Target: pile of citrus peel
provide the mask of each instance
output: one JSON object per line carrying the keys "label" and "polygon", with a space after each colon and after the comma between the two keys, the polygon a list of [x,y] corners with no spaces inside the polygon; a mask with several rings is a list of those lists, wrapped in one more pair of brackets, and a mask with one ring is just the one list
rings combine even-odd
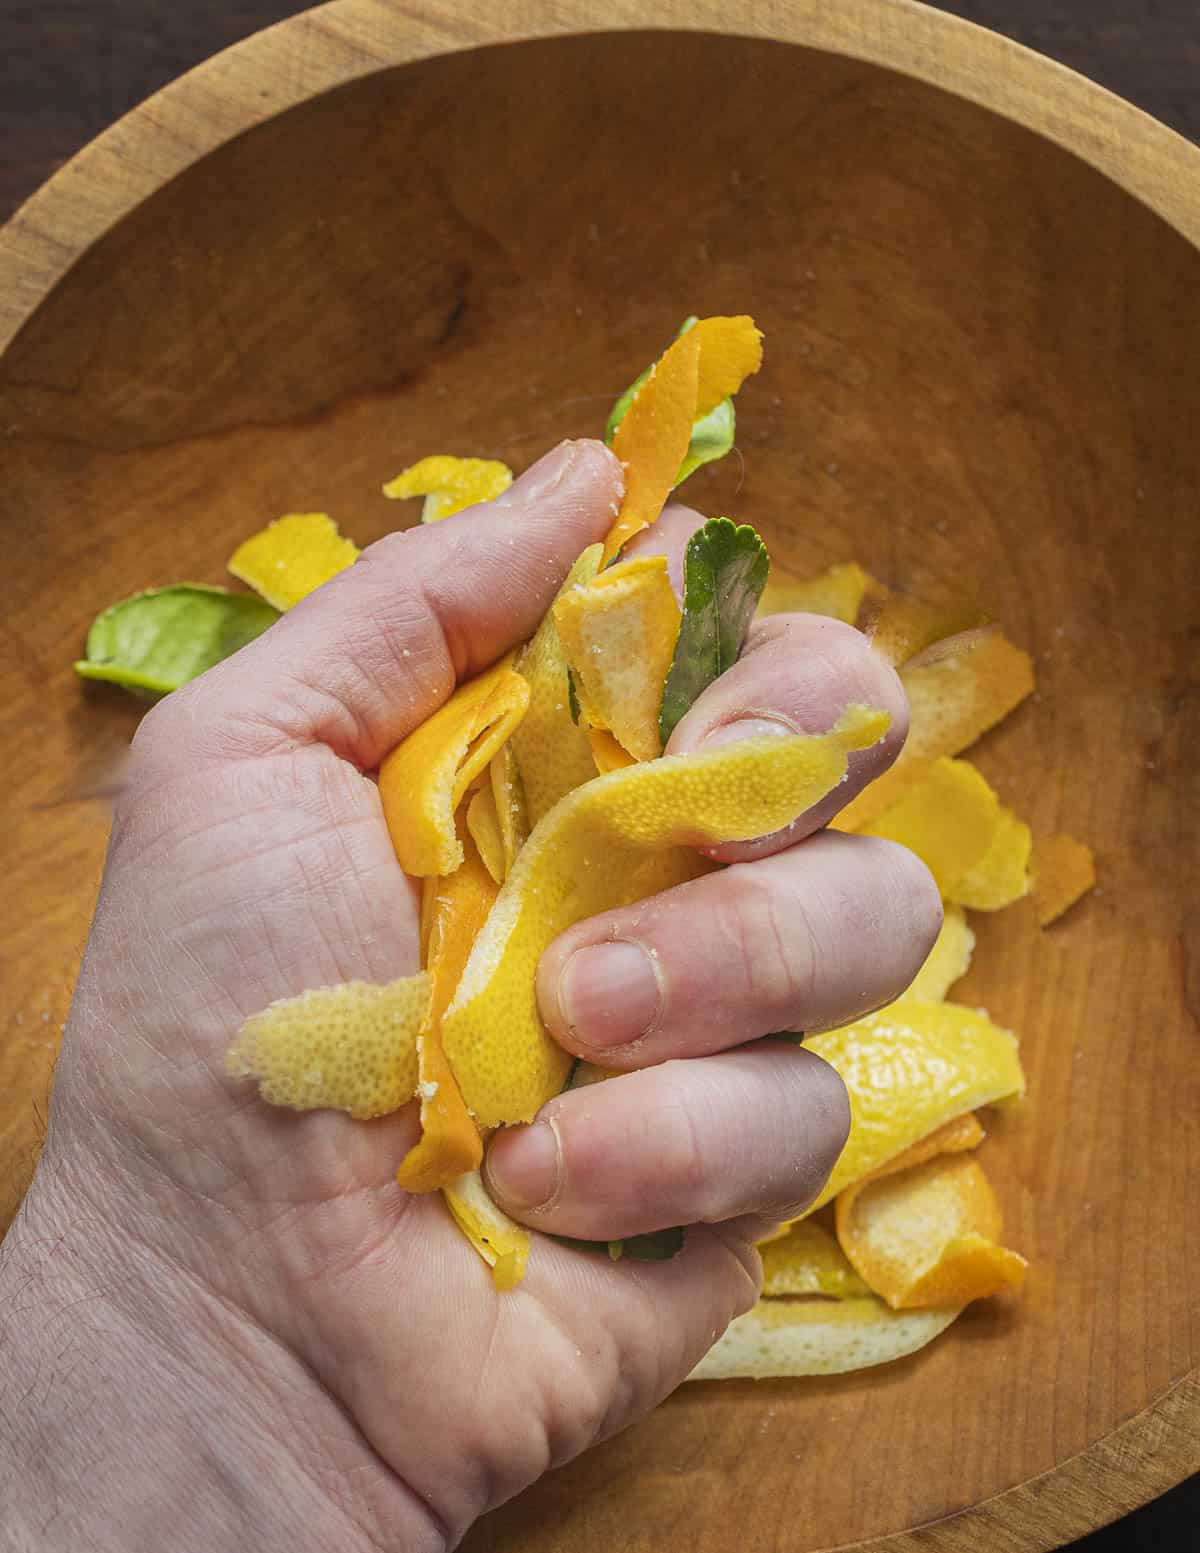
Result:
{"label": "pile of citrus peel", "polygon": [[[616,406],[608,436],[627,473],[624,499],[607,540],[581,554],[532,640],[457,691],[381,763],[378,790],[400,866],[423,883],[421,973],[390,984],[325,986],[271,1006],[245,1023],[227,1058],[231,1073],[256,1080],[265,1101],[302,1110],[327,1106],[370,1119],[420,1099],[421,1138],[398,1167],[399,1184],[413,1193],[438,1191],[502,1291],[522,1280],[532,1237],[491,1203],[478,1170],[492,1130],[528,1121],[564,1087],[621,1078],[573,1061],[544,1031],[535,1001],[535,970],[542,952],[567,926],[715,869],[697,848],[769,834],[789,823],[844,780],[849,753],[877,743],[889,726],[885,712],[852,705],[826,733],[750,740],[707,753],[663,756],[668,729],[700,688],[690,573],[681,612],[663,557],[620,559],[625,542],[655,522],[680,479],[733,444],[732,397],[761,363],[761,336],[749,317],[694,319]],[[928,1343],[971,1301],[1021,1287],[1027,1263],[1000,1243],[1001,1213],[975,1152],[985,1136],[976,1111],[1021,1097],[1025,1085],[1014,1036],[947,994],[968,968],[974,943],[966,911],[994,911],[1031,893],[1043,925],[1061,915],[1094,881],[1089,850],[1064,835],[1038,842],[961,753],[1034,689],[1029,657],[972,612],[948,611],[890,591],[853,562],[806,581],[766,583],[766,555],[755,533],[720,520],[705,527],[715,565],[738,567],[744,620],[732,624],[734,657],[752,613],[814,612],[859,625],[899,670],[911,707],[911,733],[896,764],[841,811],[836,828],[887,837],[912,849],[928,864],[945,900],[945,924],[921,973],[896,1003],[850,1025],[803,1039],[841,1074],[851,1098],[852,1132],[825,1190],[805,1215],[762,1246],[766,1284],[757,1308],[734,1323],[696,1372],[696,1378],[832,1373],[889,1361]],[[237,549],[229,569],[277,609],[287,609],[358,557],[325,514],[283,517]],[[392,498],[424,497],[423,522],[436,521],[500,494],[512,474],[495,461],[432,456],[384,487]]]}

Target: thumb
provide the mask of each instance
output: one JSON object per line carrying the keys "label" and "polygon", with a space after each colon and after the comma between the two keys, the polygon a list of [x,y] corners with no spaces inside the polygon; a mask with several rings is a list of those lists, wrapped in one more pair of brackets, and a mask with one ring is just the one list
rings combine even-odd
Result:
{"label": "thumb", "polygon": [[191,757],[259,754],[297,743],[324,743],[363,769],[370,769],[447,698],[459,681],[473,676],[535,630],[579,551],[603,537],[614,520],[623,486],[621,464],[601,443],[587,440],[564,443],[540,460],[498,498],[438,523],[389,535],[365,551],[356,564],[317,590],[256,641],[167,699],[149,718],[175,745],[182,736]]}

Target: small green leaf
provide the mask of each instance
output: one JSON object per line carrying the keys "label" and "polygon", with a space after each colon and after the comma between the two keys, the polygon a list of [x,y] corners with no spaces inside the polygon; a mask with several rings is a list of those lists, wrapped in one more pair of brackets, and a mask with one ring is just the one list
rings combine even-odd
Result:
{"label": "small green leaf", "polygon": [[659,727],[664,747],[678,722],[704,690],[737,660],[769,572],[769,556],[760,535],[750,526],[736,526],[726,518],[711,519],[690,538],[685,554],[683,617],[672,664],[665,683]]}
{"label": "small green leaf", "polygon": [[169,693],[246,645],[279,618],[279,611],[256,596],[200,584],[181,584],[144,592],[109,607],[97,617],[88,634],[85,659],[75,662],[76,672],[83,678],[111,682],[142,696],[154,697]]}
{"label": "small green leaf", "polygon": [[778,1031],[759,1038],[763,1040],[775,1040],[798,1046],[802,1046],[805,1038],[804,1032],[794,1031]]}
{"label": "small green leaf", "polygon": [[[676,488],[701,466],[726,456],[733,446],[736,430],[736,418],[732,399],[726,398],[707,414],[694,422],[689,449],[675,481]],[[652,369],[648,367],[619,398],[610,413],[605,430],[605,440],[609,445],[638,391]],[[682,324],[676,338],[686,333],[700,320],[692,315]]]}
{"label": "small green leaf", "polygon": [[569,666],[567,670],[568,692],[568,702],[571,719],[576,726],[580,725],[581,715],[581,710],[574,676]]}

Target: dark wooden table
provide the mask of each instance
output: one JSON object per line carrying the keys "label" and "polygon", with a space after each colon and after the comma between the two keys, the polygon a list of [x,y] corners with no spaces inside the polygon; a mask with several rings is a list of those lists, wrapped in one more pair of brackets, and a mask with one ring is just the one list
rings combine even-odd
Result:
{"label": "dark wooden table", "polygon": [[[206,57],[245,36],[306,8],[292,0],[211,0],[210,4],[178,7],[159,0],[0,0],[0,220],[82,145],[142,99]],[[941,8],[1003,32],[1092,77],[1200,142],[1200,0],[940,0]],[[1191,1553],[1200,1546],[1200,1480],[1191,1481],[1131,1517],[1074,1545],[1073,1553]]]}

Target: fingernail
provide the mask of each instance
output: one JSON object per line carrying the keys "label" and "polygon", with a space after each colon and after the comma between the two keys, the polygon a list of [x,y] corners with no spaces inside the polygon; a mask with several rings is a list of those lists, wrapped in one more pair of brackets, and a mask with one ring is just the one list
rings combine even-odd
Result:
{"label": "fingernail", "polygon": [[783,737],[795,735],[799,730],[781,718],[756,716],[718,725],[703,737],[699,747],[707,751],[735,743],[763,737]]}
{"label": "fingernail", "polygon": [[662,995],[658,974],[645,948],[633,942],[617,941],[583,947],[570,956],[561,973],[557,990],[559,1008],[565,1024],[582,1044],[601,1050],[630,1044],[648,1033],[659,1017]]}
{"label": "fingernail", "polygon": [[507,506],[538,501],[550,494],[566,480],[578,455],[580,444],[575,441],[565,441],[540,459],[513,483],[496,501],[496,505]]}
{"label": "fingernail", "polygon": [[488,1155],[486,1171],[488,1185],[503,1206],[526,1212],[543,1207],[557,1194],[559,1182],[560,1160],[558,1137],[550,1122],[541,1121],[522,1129],[506,1129]]}

